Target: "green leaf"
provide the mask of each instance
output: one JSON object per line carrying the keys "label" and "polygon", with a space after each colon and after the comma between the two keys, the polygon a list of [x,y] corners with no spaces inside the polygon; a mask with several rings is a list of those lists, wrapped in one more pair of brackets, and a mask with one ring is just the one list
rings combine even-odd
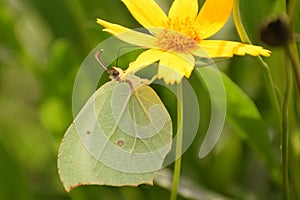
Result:
{"label": "green leaf", "polygon": [[172,138],[172,126],[171,119],[165,107],[153,89],[148,86],[140,79],[136,77],[132,77],[126,82],[120,82],[113,80],[100,87],[89,99],[66,132],[60,147],[58,159],[58,165],[60,177],[66,190],[69,191],[76,186],[92,184],[103,185],[120,186],[127,185],[134,186],[145,183],[151,185],[156,171],[162,168],[162,164],[165,157],[170,150]]}
{"label": "green leaf", "polygon": [[268,131],[262,118],[254,102],[250,99],[248,95],[243,92],[232,80],[223,73],[222,76],[224,83],[226,92],[227,100],[227,119],[230,124],[240,138],[246,141],[246,142],[253,150],[266,164],[274,173],[277,169],[277,166],[274,155],[272,152],[272,150],[268,135]]}

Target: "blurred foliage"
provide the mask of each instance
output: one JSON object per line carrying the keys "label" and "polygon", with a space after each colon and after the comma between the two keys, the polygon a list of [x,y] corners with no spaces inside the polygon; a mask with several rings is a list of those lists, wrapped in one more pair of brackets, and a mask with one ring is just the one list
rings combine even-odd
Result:
{"label": "blurred foliage", "polygon": [[[72,91],[76,73],[87,54],[99,43],[109,37],[95,21],[97,17],[133,28],[140,26],[129,13],[120,0],[78,0],[74,1],[68,0],[1,0],[0,5],[0,102],[1,109],[0,118],[0,199],[125,199],[169,199],[169,190],[156,185],[152,187],[143,185],[136,188],[125,187],[117,188],[102,186],[87,186],[76,188],[69,195],[65,192],[60,182],[56,167],[57,151],[64,132],[72,121]],[[280,174],[272,174],[271,170],[251,148],[243,138],[238,136],[238,131],[228,123],[225,127],[222,135],[215,149],[206,157],[201,160],[197,157],[202,137],[200,133],[193,144],[183,156],[182,175],[191,180],[198,186],[232,199],[280,199],[280,184],[277,178]],[[260,68],[253,57],[245,57],[235,57],[218,65],[255,103],[267,126],[274,156],[279,160],[280,152],[279,145],[281,136],[275,131],[273,113]],[[252,0],[250,1],[241,1],[241,14],[247,31],[253,43],[262,45],[258,38],[258,30],[263,19],[272,14],[279,0]],[[292,103],[294,107],[291,119],[291,176],[294,184],[292,192],[296,192],[300,198],[299,174],[300,164],[300,111],[299,96],[294,95]],[[281,94],[284,87],[284,52],[280,49],[273,49],[268,46],[272,51],[272,57],[265,59],[270,65],[274,79]],[[231,19],[226,26],[215,38],[239,40]],[[171,4],[172,0],[156,0],[166,11]],[[295,30],[300,31],[300,16],[295,15]],[[203,126],[199,127],[199,132],[205,132],[208,119],[204,119]],[[199,106],[205,110],[209,106],[203,95],[202,98],[204,105]],[[168,101],[168,97],[164,97],[164,102]],[[187,199],[182,196],[178,199]]]}

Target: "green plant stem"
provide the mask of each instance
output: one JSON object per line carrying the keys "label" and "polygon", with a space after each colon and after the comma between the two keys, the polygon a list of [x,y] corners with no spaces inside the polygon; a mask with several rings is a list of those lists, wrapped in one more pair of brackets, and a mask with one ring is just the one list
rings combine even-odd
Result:
{"label": "green plant stem", "polygon": [[294,33],[294,37],[296,42],[300,42],[300,33]]}
{"label": "green plant stem", "polygon": [[293,68],[293,73],[295,77],[295,80],[299,95],[300,95],[300,70],[299,57],[296,44],[297,43],[293,42],[285,49],[289,52],[287,52],[289,58],[291,62],[292,70]]}
{"label": "green plant stem", "polygon": [[242,22],[241,19],[239,7],[239,0],[234,0],[233,3],[233,15],[234,23],[236,27],[238,34],[242,42],[245,42],[251,44],[251,42],[246,32]]}
{"label": "green plant stem", "polygon": [[[269,67],[266,63],[262,58],[261,56],[258,56],[258,61],[264,73],[264,77],[266,82],[266,85],[274,111],[276,116],[275,119],[278,125],[278,130],[281,130],[281,111],[279,101],[277,97],[273,79],[272,80],[272,75]],[[251,42],[247,34],[242,22],[240,14],[239,5],[239,0],[234,0],[233,9],[233,17],[236,28],[240,38],[243,42],[251,44]]]}
{"label": "green plant stem", "polygon": [[299,95],[300,95],[300,69],[299,56],[297,48],[297,40],[299,36],[299,34],[295,34],[293,25],[295,22],[295,16],[297,16],[297,9],[299,5],[299,0],[286,0],[286,14],[288,15],[290,24],[290,31],[293,35],[289,44],[286,48],[287,54],[291,62],[292,67],[295,78],[296,83]]}
{"label": "green plant stem", "polygon": [[177,192],[180,178],[181,168],[181,164],[182,144],[183,135],[182,118],[182,97],[183,99],[182,92],[182,84],[177,84],[177,95],[178,99],[177,104],[177,126],[176,145],[175,162],[174,167],[173,180],[170,200],[176,200],[177,196]]}
{"label": "green plant stem", "polygon": [[282,129],[281,128],[281,112],[279,99],[276,94],[276,90],[272,76],[270,69],[266,62],[263,60],[261,56],[260,56],[257,58],[262,69],[264,73],[264,77],[267,89],[270,96],[271,103],[275,112],[276,117],[275,118],[276,121],[278,125],[278,130]]}
{"label": "green plant stem", "polygon": [[[296,36],[292,37],[290,42],[285,48],[287,64],[286,69],[286,86],[284,99],[282,111],[283,113],[283,118],[282,129],[283,127],[282,136],[282,170],[283,194],[283,199],[287,200],[290,199],[289,188],[289,129],[289,114],[288,109],[289,105],[289,101],[293,87],[292,88],[293,82],[293,78],[295,78],[296,88],[298,89],[298,93],[300,96],[300,71],[299,56],[297,48],[296,40]],[[298,0],[286,0],[286,12],[289,18],[290,22],[290,30],[292,34],[294,30],[293,24],[295,23],[295,18],[299,2]],[[290,184],[295,185],[295,182]]]}
{"label": "green plant stem", "polygon": [[[288,200],[289,198],[289,184],[288,159],[289,139],[289,125],[288,127],[289,119],[289,114],[288,110],[289,106],[289,100],[291,95],[292,85],[293,77],[292,79],[291,70],[289,64],[291,62],[287,61],[286,68],[286,83],[283,101],[282,110],[282,127],[281,146],[282,170],[282,174],[283,194],[283,198],[284,200]],[[287,54],[289,54],[289,50],[287,49],[290,47],[286,47],[286,53],[288,57],[291,57]]]}

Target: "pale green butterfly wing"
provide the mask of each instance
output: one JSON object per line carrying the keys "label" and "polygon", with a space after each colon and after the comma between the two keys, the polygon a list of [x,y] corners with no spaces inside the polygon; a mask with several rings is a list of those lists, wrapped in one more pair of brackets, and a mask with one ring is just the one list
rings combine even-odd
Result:
{"label": "pale green butterfly wing", "polygon": [[155,172],[161,168],[164,159],[170,150],[172,139],[172,125],[170,117],[162,102],[152,88],[148,86],[136,76],[129,78],[131,85],[125,82],[111,81],[99,88],[86,103],[66,132],[60,147],[58,159],[58,166],[60,177],[66,190],[69,191],[76,186],[93,184],[119,186],[128,185],[135,186],[141,184],[152,184]]}

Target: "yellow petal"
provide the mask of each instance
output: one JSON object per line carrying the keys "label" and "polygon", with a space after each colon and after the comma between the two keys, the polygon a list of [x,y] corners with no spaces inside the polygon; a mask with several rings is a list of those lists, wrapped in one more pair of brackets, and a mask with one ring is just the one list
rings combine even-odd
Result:
{"label": "yellow petal", "polygon": [[[213,58],[218,57],[231,57],[234,55],[242,55],[240,56],[247,54],[254,56],[262,55],[267,57],[270,56],[271,51],[267,50],[260,46],[244,44],[242,43],[230,41],[214,40],[204,40],[200,42],[200,46],[205,50],[209,57]],[[199,56],[203,56],[203,54],[201,55],[197,55],[197,52],[193,52],[195,56],[196,55]]]}
{"label": "yellow petal", "polygon": [[159,67],[159,75],[158,77],[159,79],[162,78],[164,79],[165,84],[174,84],[176,81],[176,83],[180,83],[183,77],[184,76],[180,73],[174,70],[171,67],[163,65]]}
{"label": "yellow petal", "polygon": [[158,74],[158,78],[164,78],[165,83],[168,84],[174,84],[175,82],[180,83],[181,80],[185,75],[188,79],[191,74],[191,73],[194,68],[195,59],[192,55],[182,54],[175,54],[171,52],[165,52],[161,57],[159,64]]}
{"label": "yellow petal", "polygon": [[160,50],[156,49],[150,49],[146,51],[145,51],[139,55],[137,59],[133,62],[131,63],[130,64],[126,71],[125,70],[124,79],[127,75],[136,73],[138,71],[159,60],[162,55],[164,52]]}
{"label": "yellow petal", "polygon": [[210,57],[205,49],[201,47],[203,46],[199,45],[198,44],[198,48],[196,48],[190,51],[190,53],[194,55],[195,56],[199,57],[208,58]]}
{"label": "yellow petal", "polygon": [[134,31],[130,29],[124,27],[117,24],[110,23],[100,19],[97,19],[97,23],[105,27],[104,31],[108,32],[112,34],[121,40],[128,43],[139,46],[144,47],[150,48],[154,47],[156,43],[156,39],[152,36],[148,34],[145,34],[140,32]]}
{"label": "yellow petal", "polygon": [[163,27],[163,22],[167,21],[167,17],[166,15],[163,11],[156,3],[154,0],[122,0],[132,15],[140,24],[146,28],[159,27]]}
{"label": "yellow petal", "polygon": [[196,18],[198,11],[198,1],[196,0],[174,0],[174,1],[169,11],[168,17],[171,18],[180,18],[184,19],[189,18],[193,20]]}
{"label": "yellow petal", "polygon": [[196,21],[201,25],[202,29],[202,39],[208,38],[209,37],[213,35],[217,32],[224,26],[228,19],[230,15],[233,5],[233,0],[206,0],[206,1],[201,9],[197,18]]}

